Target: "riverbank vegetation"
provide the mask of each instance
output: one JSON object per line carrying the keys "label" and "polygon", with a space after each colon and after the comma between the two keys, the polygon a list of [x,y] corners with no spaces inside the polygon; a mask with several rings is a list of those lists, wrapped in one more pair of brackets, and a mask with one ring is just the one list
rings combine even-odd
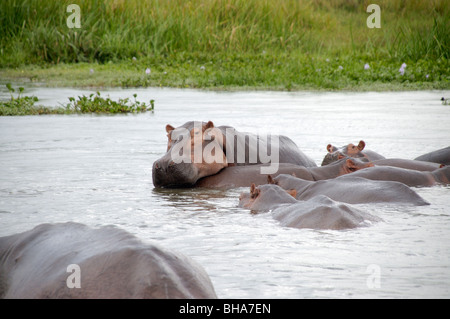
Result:
{"label": "riverbank vegetation", "polygon": [[[9,82],[6,86],[11,96],[9,100],[5,101],[0,101],[0,116],[34,115],[53,114],[84,114],[88,113],[105,114],[132,113],[154,112],[154,100],[150,100],[149,104],[144,103],[137,100],[137,94],[133,94],[134,102],[128,98],[120,99],[116,102],[108,97],[105,98],[101,96],[100,92],[87,96],[69,97],[69,104],[54,108],[38,105],[35,104],[40,100],[36,97],[23,95],[24,88],[20,87],[15,90]],[[17,89],[17,97],[14,95]]]}
{"label": "riverbank vegetation", "polygon": [[53,86],[117,86],[126,87],[151,86],[232,89],[238,88],[290,90],[309,89],[339,90],[448,89],[450,81],[450,20],[450,3],[446,0],[425,1],[379,0],[381,28],[368,28],[367,19],[371,13],[365,10],[372,1],[342,0],[192,0],[147,0],[75,1],[81,9],[81,28],[68,28],[66,7],[74,1],[2,0],[0,4],[0,31],[1,35],[0,78],[17,82],[41,82]]}

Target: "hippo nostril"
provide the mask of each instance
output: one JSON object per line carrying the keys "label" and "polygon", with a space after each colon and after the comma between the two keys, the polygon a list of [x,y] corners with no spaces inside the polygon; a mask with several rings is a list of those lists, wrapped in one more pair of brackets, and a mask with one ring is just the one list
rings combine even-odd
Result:
{"label": "hippo nostril", "polygon": [[156,161],[155,166],[156,169],[160,169],[160,166]]}

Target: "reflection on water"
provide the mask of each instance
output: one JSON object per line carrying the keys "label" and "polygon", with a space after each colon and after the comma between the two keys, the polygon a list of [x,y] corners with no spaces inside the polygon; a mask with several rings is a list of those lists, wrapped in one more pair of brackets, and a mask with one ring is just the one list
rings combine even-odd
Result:
{"label": "reflection on water", "polygon": [[188,209],[196,211],[214,210],[217,209],[215,202],[221,200],[228,199],[227,192],[222,190],[218,190],[201,188],[196,189],[192,188],[184,189],[162,189],[154,188],[152,191],[154,195],[165,201],[167,206],[180,209]]}
{"label": "reflection on water", "polygon": [[[146,241],[156,240],[162,245],[175,249],[193,258],[207,270],[220,298],[386,297],[393,298],[450,297],[450,211],[448,207],[449,186],[416,189],[431,205],[418,207],[406,205],[358,205],[358,208],[385,220],[372,226],[346,231],[319,231],[281,227],[268,213],[254,214],[238,207],[239,194],[246,188],[227,190],[201,189],[153,189],[151,173],[152,163],[166,151],[165,124],[177,126],[189,120],[212,120],[217,125],[231,125],[242,131],[281,134],[291,137],[303,151],[320,164],[326,151],[326,144],[343,145],[365,139],[366,147],[389,157],[411,158],[450,145],[450,108],[439,103],[441,96],[448,96],[449,92],[417,92],[357,93],[215,92],[163,89],[131,89],[100,92],[114,99],[130,97],[136,92],[140,101],[155,99],[155,114],[104,116],[46,116],[0,117],[0,236],[27,230],[41,223],[75,221],[94,226],[114,224],[131,232]],[[81,90],[40,88],[25,93],[37,95],[42,102],[51,105],[67,102],[67,97],[90,93]],[[367,285],[369,265],[377,265],[380,270],[380,288],[372,288]]]}

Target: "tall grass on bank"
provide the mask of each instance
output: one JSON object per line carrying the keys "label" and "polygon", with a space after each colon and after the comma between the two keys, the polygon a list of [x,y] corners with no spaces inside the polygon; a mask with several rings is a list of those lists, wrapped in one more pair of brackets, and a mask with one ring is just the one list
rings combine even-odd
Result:
{"label": "tall grass on bank", "polygon": [[382,11],[382,29],[368,29],[365,22],[368,15],[365,10],[370,1],[342,0],[314,0],[306,1],[284,0],[170,0],[112,0],[108,1],[82,0],[74,1],[81,6],[81,29],[69,29],[65,23],[69,14],[65,10],[72,0],[1,0],[0,5],[0,17],[1,51],[0,66],[15,66],[28,63],[91,62],[103,63],[112,60],[128,59],[133,56],[166,55],[182,52],[259,53],[264,51],[287,52],[300,51],[306,54],[330,53],[339,54],[375,55],[400,60],[407,60],[450,58],[449,11],[449,0],[420,1],[382,0],[377,1]]}
{"label": "tall grass on bank", "polygon": [[[169,0],[111,0],[107,1],[85,0],[1,0],[0,5],[0,68],[11,68],[33,64],[44,66],[83,62],[99,64],[128,62],[135,56],[133,67],[152,66],[152,77],[134,76],[120,80],[124,86],[165,84],[179,86],[190,86],[192,80],[194,86],[239,85],[278,85],[275,76],[281,77],[276,71],[282,69],[283,86],[300,85],[304,82],[321,85],[324,68],[317,63],[322,60],[356,62],[350,69],[356,69],[347,80],[358,83],[359,66],[369,63],[379,67],[380,72],[364,72],[364,78],[376,81],[390,81],[401,64],[405,62],[411,71],[416,63],[423,71],[421,76],[407,79],[413,81],[428,74],[439,81],[443,78],[448,82],[450,53],[450,2],[446,0],[376,0],[381,9],[381,29],[369,29],[366,24],[368,0]],[[81,29],[68,28],[66,21],[69,14],[65,11],[70,3],[77,3],[81,9]],[[329,70],[332,74],[325,82],[333,86],[336,69],[342,62]],[[170,82],[173,71],[180,74]],[[161,76],[160,80],[155,82],[155,75]],[[301,79],[297,76],[308,70]],[[214,65],[215,69],[208,68],[208,64]],[[206,64],[206,69],[198,70]]]}

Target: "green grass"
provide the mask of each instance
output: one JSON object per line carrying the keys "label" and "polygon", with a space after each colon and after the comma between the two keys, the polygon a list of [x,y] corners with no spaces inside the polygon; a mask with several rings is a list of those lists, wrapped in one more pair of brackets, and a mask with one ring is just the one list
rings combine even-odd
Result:
{"label": "green grass", "polygon": [[19,86],[17,98],[14,96],[15,90],[10,83],[6,84],[11,96],[10,100],[6,101],[0,101],[0,116],[36,115],[49,114],[84,114],[88,113],[107,114],[130,113],[141,113],[149,111],[154,112],[154,100],[150,100],[149,104],[144,103],[137,100],[137,94],[133,94],[134,102],[127,98],[116,101],[110,99],[109,97],[105,98],[101,96],[100,92],[87,96],[69,97],[69,103],[62,107],[51,108],[34,104],[39,101],[37,97],[33,96],[22,96],[24,88]]}
{"label": "green grass", "polygon": [[[450,5],[448,0],[421,1],[384,0],[377,1],[381,8],[381,29],[369,29],[366,25],[368,1],[346,0],[281,0],[277,1],[267,0],[147,0],[77,1],[81,8],[81,29],[69,29],[66,24],[67,17],[66,6],[74,1],[1,0],[0,5],[0,78],[12,81],[44,82],[48,85],[63,86],[166,86],[222,89],[239,88],[254,88],[287,90],[308,89],[433,89],[448,89],[450,81],[450,18]],[[400,74],[399,69],[403,62],[407,65],[404,75]],[[367,70],[363,69],[366,62],[371,67]],[[152,69],[150,75],[144,72],[148,68]]]}

